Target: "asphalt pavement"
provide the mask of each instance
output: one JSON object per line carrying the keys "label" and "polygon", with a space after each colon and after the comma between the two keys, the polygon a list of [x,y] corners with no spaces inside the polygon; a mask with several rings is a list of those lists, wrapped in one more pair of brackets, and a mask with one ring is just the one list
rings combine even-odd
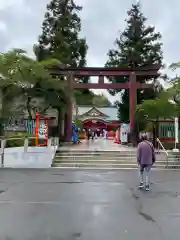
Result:
{"label": "asphalt pavement", "polygon": [[94,171],[77,170],[47,169],[0,169],[0,240],[108,240],[167,240],[180,240],[180,172],[167,170],[161,171],[153,171],[152,177],[151,192],[146,192],[137,189],[138,179],[138,174],[136,170],[111,171],[92,170]]}

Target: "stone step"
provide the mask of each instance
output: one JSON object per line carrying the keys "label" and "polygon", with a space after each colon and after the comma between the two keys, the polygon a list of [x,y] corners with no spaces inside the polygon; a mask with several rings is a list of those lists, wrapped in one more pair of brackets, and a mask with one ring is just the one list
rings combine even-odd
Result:
{"label": "stone step", "polygon": [[67,155],[63,154],[63,155],[56,154],[56,157],[63,157],[67,158],[66,157],[72,158],[74,157],[79,158],[94,157],[99,157],[106,158],[110,157],[108,158],[117,157],[124,158],[122,157],[126,158],[124,157],[128,158],[127,157],[131,158],[132,157],[136,158],[136,155],[125,155],[127,154],[123,155],[115,155],[111,154],[113,155],[99,154],[92,154],[76,155]]}
{"label": "stone step", "polygon": [[[138,168],[137,164],[104,164],[83,164],[79,163],[73,164],[62,164],[54,163],[53,162],[52,167],[57,168],[63,168],[72,169],[76,168],[91,169],[138,169]],[[163,169],[161,170],[168,169],[173,169],[180,170],[180,166],[172,165],[174,164],[166,166],[166,164],[155,164],[153,167],[153,169]]]}
{"label": "stone step", "polygon": [[70,156],[66,155],[68,156],[62,155],[56,155],[55,158],[58,159],[77,159],[75,160],[80,159],[95,159],[93,158],[101,160],[102,158],[102,160],[105,159],[110,159],[108,160],[115,159],[136,159],[136,156],[115,156],[111,155],[113,156],[99,155],[91,155],[75,156],[77,155],[73,156]]}
{"label": "stone step", "polygon": [[136,154],[100,154],[94,153],[96,154],[90,153],[92,154],[73,154],[75,155],[67,154],[56,154],[56,156],[61,157],[89,157],[94,156],[109,157],[136,157]]}
{"label": "stone step", "polygon": [[180,152],[178,152],[168,151],[168,154],[171,155],[180,157]]}
{"label": "stone step", "polygon": [[[132,153],[136,153],[137,151],[137,149],[131,149],[127,148],[126,150],[119,149],[113,150],[107,150],[103,149],[103,150],[92,148],[93,149],[85,149],[87,150],[81,149],[83,150],[79,149],[75,149],[63,150],[58,150],[55,152],[60,153],[68,153],[72,154],[77,153],[85,153],[92,152],[107,153],[129,153],[127,152]],[[164,153],[164,151],[161,151],[155,150],[156,153]],[[171,154],[171,152],[168,153]],[[173,152],[172,154],[174,154]]]}
{"label": "stone step", "polygon": [[179,159],[180,161],[180,159],[179,155],[178,157],[174,155],[168,155],[168,158],[173,159]]}
{"label": "stone step", "polygon": [[65,164],[66,163],[62,164],[55,164],[55,163],[51,166],[54,167],[70,168],[107,168],[111,169],[120,168],[137,168],[137,166],[135,163],[134,165],[130,164],[131,165],[127,164],[84,164],[82,163],[70,164],[71,163]]}
{"label": "stone step", "polygon": [[[54,163],[53,162],[52,167],[67,168],[87,168],[85,169],[92,168],[96,169],[102,168],[102,169],[106,168],[111,169],[129,169],[127,168],[131,169],[133,168],[138,169],[138,167],[136,163],[132,164],[134,163],[127,164],[129,163],[113,163],[102,163],[104,164],[96,163],[83,163],[78,162],[74,163],[63,163],[57,164],[59,163]],[[157,164],[152,167],[154,168],[158,168],[165,169],[166,167],[166,165],[164,164]]]}
{"label": "stone step", "polygon": [[[114,151],[106,150],[108,151],[103,151],[97,150],[99,151],[86,150],[82,151],[82,150],[71,151],[65,150],[67,151],[59,151],[57,152],[53,162],[52,167],[63,168],[70,168],[97,169],[136,169],[138,168],[137,164],[136,155],[136,149],[128,149],[127,147],[127,151]],[[154,168],[161,169],[165,169],[167,157],[166,157],[165,153],[162,152],[155,155],[157,160],[155,165]],[[171,165],[174,165],[173,161]],[[169,159],[169,163],[170,165],[170,161]]]}
{"label": "stone step", "polygon": [[[89,153],[76,153],[72,154],[64,153],[56,153],[56,157],[69,157],[67,156],[72,157],[83,157],[92,156],[113,157],[136,157],[136,153],[104,153],[91,152]],[[167,156],[164,154],[156,154],[156,158],[157,156],[159,159],[159,155],[161,158],[162,156],[165,157]]]}
{"label": "stone step", "polygon": [[[67,159],[56,159],[54,162],[54,163],[59,164],[63,163],[68,164],[68,163],[73,164],[79,163],[86,164],[114,164],[118,163],[116,164],[137,164],[137,161],[136,160],[126,159],[116,160],[118,159],[104,160],[94,159],[88,160],[84,159],[78,160],[80,159],[76,160],[70,159],[71,160]],[[162,160],[163,161],[156,161],[156,164],[165,165],[166,163],[166,162]]]}
{"label": "stone step", "polygon": [[[117,156],[119,157],[113,156],[79,156],[56,156],[53,161],[55,162],[55,161],[59,162],[64,161],[71,161],[75,162],[82,161],[88,162],[91,161],[110,161],[108,162],[115,161],[124,161],[137,162],[137,161],[136,157],[127,157]],[[167,158],[165,157],[158,157],[156,158],[156,162],[158,161],[167,162]],[[174,161],[169,159],[169,162],[174,162]]]}
{"label": "stone step", "polygon": [[91,148],[93,149],[79,150],[81,149],[77,150],[75,149],[71,150],[73,149],[67,150],[57,150],[58,153],[66,152],[71,153],[72,153],[72,154],[77,152],[81,153],[92,152],[103,152],[101,153],[106,152],[106,153],[121,152],[134,152],[138,151],[136,149],[132,149],[122,150],[121,149],[115,150],[109,150],[101,149]]}
{"label": "stone step", "polygon": [[[123,149],[110,150],[100,149],[91,148],[93,149],[88,149],[84,150],[83,148],[83,150],[79,149],[78,150],[76,149],[58,150],[55,152],[60,153],[64,153],[62,152],[67,153],[73,154],[76,153],[83,153],[92,152],[107,153],[129,153],[127,152],[131,153],[129,152],[136,153],[137,151],[137,149],[129,149],[123,150],[125,149],[121,150]],[[161,151],[155,150],[156,153],[164,153],[164,151]],[[168,153],[171,154],[171,152]],[[172,154],[174,154],[173,152]]]}
{"label": "stone step", "polygon": [[80,155],[93,155],[91,154],[96,155],[111,155],[109,156],[114,155],[136,155],[136,152],[106,152],[102,151],[102,152],[97,151],[99,152],[95,151],[92,151],[88,152],[73,152],[75,153],[71,152],[59,152],[55,154],[60,155],[67,155],[71,156],[76,155],[82,156]]}

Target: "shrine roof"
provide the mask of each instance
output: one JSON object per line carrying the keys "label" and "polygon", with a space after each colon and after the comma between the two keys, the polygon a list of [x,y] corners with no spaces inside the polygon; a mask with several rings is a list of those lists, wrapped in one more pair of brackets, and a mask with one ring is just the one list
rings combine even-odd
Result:
{"label": "shrine roof", "polygon": [[116,107],[112,106],[104,106],[100,107],[92,106],[82,106],[78,105],[77,108],[78,106],[78,115],[80,116],[85,115],[89,113],[94,110],[96,110],[100,113],[99,116],[106,117],[108,121],[109,120],[119,120],[117,116],[118,110]]}

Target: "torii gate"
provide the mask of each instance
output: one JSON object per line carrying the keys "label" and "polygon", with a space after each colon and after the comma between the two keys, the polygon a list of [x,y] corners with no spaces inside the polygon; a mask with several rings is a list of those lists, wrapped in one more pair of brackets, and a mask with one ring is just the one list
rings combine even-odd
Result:
{"label": "torii gate", "polygon": [[[67,80],[65,81],[68,86],[70,93],[75,89],[129,89],[129,103],[130,127],[130,131],[133,131],[135,126],[135,112],[137,101],[137,89],[153,88],[152,84],[141,83],[137,81],[136,76],[143,76],[144,78],[149,77],[154,77],[158,76],[158,71],[160,68],[160,64],[154,64],[154,65],[136,68],[132,69],[133,68],[125,68],[121,67],[117,68],[111,68],[85,67],[79,68],[65,67],[65,68],[54,66],[47,68],[50,70],[51,74],[56,76],[58,75],[67,76]],[[71,96],[70,96],[67,103],[68,107],[67,108],[67,112],[65,116],[65,139],[67,142],[71,142],[72,134],[72,122],[73,106]],[[129,76],[129,81],[125,83],[105,83],[103,78],[109,76]],[[95,76],[99,77],[98,83],[80,83],[74,80],[77,77],[84,77],[86,76]]]}

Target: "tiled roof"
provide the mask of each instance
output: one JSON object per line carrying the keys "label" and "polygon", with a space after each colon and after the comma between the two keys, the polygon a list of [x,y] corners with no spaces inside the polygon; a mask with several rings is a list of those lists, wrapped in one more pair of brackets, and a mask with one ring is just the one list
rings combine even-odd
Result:
{"label": "tiled roof", "polygon": [[[118,111],[116,107],[95,107],[98,111],[102,112],[105,115],[109,116],[108,120],[119,120],[117,116]],[[92,106],[77,106],[78,108],[78,115],[80,116],[88,112],[92,109],[95,108]]]}

